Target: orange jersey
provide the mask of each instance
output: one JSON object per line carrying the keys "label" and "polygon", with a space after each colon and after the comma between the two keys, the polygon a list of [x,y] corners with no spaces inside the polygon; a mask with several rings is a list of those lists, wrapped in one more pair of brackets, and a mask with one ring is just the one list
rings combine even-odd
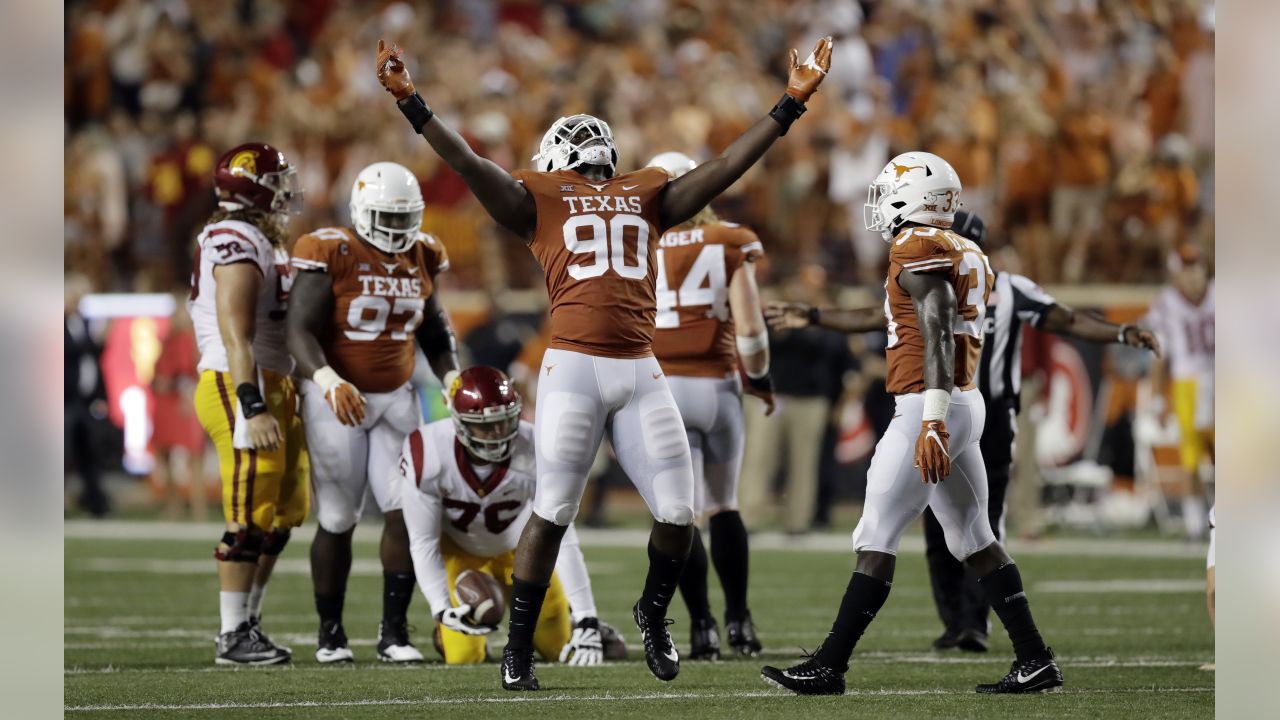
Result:
{"label": "orange jersey", "polygon": [[755,260],[763,255],[763,247],[753,230],[728,222],[670,231],[662,236],[657,253],[658,259],[656,334],[653,343],[653,352],[668,375],[702,377],[722,377],[736,369],[737,355],[733,323],[728,300],[728,288],[733,275],[744,262]]}
{"label": "orange jersey", "polygon": [[422,233],[411,248],[400,254],[385,253],[362,240],[349,228],[323,228],[301,237],[294,248],[292,263],[296,270],[326,272],[331,278],[334,298],[332,322],[328,334],[321,338],[326,360],[339,374],[363,392],[391,392],[408,381],[414,369],[414,332],[422,322],[426,299],[434,293],[436,276],[448,268],[448,258],[443,244],[432,235]]}
{"label": "orange jersey", "polygon": [[537,223],[529,247],[543,269],[550,303],[551,348],[610,358],[638,358],[650,355],[654,330],[656,265],[661,195],[670,177],[659,168],[647,168],[595,183],[574,171],[538,172],[523,170],[512,173],[536,199]]}
{"label": "orange jersey", "polygon": [[954,384],[959,389],[973,389],[981,351],[987,300],[994,278],[986,256],[976,244],[951,231],[924,227],[912,227],[902,231],[895,237],[890,250],[890,265],[886,287],[885,313],[888,321],[887,370],[887,391],[894,394],[923,392],[925,344],[911,297],[899,284],[898,279],[902,272],[942,274],[950,281],[956,295],[958,312],[953,325],[956,338]]}

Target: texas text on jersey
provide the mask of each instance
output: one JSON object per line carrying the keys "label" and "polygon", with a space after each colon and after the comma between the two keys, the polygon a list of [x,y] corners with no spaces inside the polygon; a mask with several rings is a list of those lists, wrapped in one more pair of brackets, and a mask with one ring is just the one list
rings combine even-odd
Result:
{"label": "texas text on jersey", "polygon": [[986,256],[975,243],[951,231],[930,227],[913,226],[902,230],[894,239],[890,251],[890,265],[886,287],[885,311],[888,322],[887,330],[888,392],[894,394],[924,392],[924,361],[925,343],[911,296],[898,283],[899,276],[905,271],[924,274],[945,274],[954,289],[957,303],[957,316],[954,322],[956,340],[954,384],[957,389],[966,390],[974,388],[981,353],[986,303],[994,278]]}
{"label": "texas text on jersey", "polygon": [[736,370],[737,352],[728,296],[729,282],[742,263],[763,257],[763,246],[754,232],[735,223],[721,222],[667,232],[662,236],[657,253],[658,262],[656,331],[653,341],[653,350],[665,372],[672,376],[721,377]]}
{"label": "texas text on jersey", "polygon": [[536,199],[537,223],[528,246],[544,270],[550,304],[552,348],[614,358],[638,358],[650,355],[653,336],[657,245],[660,234],[659,222],[660,198],[670,176],[660,169],[647,168],[593,183],[576,171],[539,172],[520,170],[512,173]]}
{"label": "texas text on jersey", "polygon": [[325,272],[331,277],[334,297],[332,326],[329,335],[323,339],[324,357],[337,373],[364,392],[391,392],[409,380],[414,368],[414,332],[422,321],[426,299],[433,293],[435,277],[449,267],[444,244],[430,234],[423,233],[409,250],[395,254],[385,253],[362,241],[350,228],[324,228],[302,236],[294,247],[292,264],[299,270]]}

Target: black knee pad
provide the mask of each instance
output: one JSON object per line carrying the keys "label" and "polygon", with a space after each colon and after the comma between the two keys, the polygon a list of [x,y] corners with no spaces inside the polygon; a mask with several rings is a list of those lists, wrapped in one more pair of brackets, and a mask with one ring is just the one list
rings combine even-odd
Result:
{"label": "black knee pad", "polygon": [[261,543],[261,554],[269,556],[279,556],[288,543],[291,535],[291,530],[284,528],[274,528],[266,534]]}
{"label": "black knee pad", "polygon": [[[218,561],[256,563],[262,551],[263,535],[259,532],[243,530],[235,533],[225,531],[220,545],[215,548],[214,556]],[[223,545],[227,546],[226,550],[221,549]]]}

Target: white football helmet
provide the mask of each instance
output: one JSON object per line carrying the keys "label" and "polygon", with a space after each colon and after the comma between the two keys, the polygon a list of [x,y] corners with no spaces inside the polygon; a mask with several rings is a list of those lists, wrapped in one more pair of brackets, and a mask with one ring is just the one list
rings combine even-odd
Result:
{"label": "white football helmet", "polygon": [[351,191],[350,211],[352,225],[361,238],[387,253],[400,253],[409,249],[418,238],[425,205],[417,178],[405,167],[393,162],[378,162],[366,167],[358,174]]}
{"label": "white football helmet", "polygon": [[647,163],[646,167],[657,167],[666,171],[673,179],[678,178],[697,167],[697,163],[690,157],[680,152],[671,151],[661,153],[655,156]]}
{"label": "white football helmet", "polygon": [[955,212],[960,207],[959,196],[962,188],[960,180],[951,165],[939,156],[924,152],[908,152],[894,158],[869,186],[867,202],[864,207],[864,221],[867,230],[881,233],[886,241],[892,240],[894,230],[904,223],[913,222],[940,228],[951,228]]}
{"label": "white football helmet", "polygon": [[616,170],[618,157],[612,133],[607,123],[591,115],[579,114],[560,118],[547,130],[540,143],[539,152],[532,157],[536,170],[543,172],[574,168],[583,163],[587,164],[607,166],[611,177]]}

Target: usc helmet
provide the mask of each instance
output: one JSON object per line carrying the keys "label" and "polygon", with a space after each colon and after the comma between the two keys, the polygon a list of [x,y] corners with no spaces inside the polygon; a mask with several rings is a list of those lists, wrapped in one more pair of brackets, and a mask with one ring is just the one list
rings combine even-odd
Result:
{"label": "usc helmet", "polygon": [[363,239],[384,252],[394,254],[406,251],[416,242],[420,230],[425,204],[417,178],[404,166],[391,162],[378,162],[364,168],[357,176],[352,186],[350,205],[351,222],[357,234]]}
{"label": "usc helmet", "polygon": [[272,213],[299,214],[302,208],[302,191],[299,185],[297,172],[281,151],[266,143],[246,143],[233,148],[220,157],[214,170],[214,187],[220,204],[231,210],[253,208]]}
{"label": "usc helmet", "polygon": [[545,133],[540,143],[538,153],[531,157],[536,170],[544,172],[575,168],[581,164],[608,166],[610,177],[615,173],[618,159],[618,155],[611,130],[606,122],[591,115],[578,114],[559,118]]}
{"label": "usc helmet", "polygon": [[946,229],[953,225],[955,212],[960,205],[959,196],[962,189],[960,179],[950,164],[939,156],[924,152],[909,152],[894,157],[869,186],[867,202],[864,207],[864,222],[867,230],[881,233],[886,241],[892,240],[894,231],[904,223],[911,222]]}
{"label": "usc helmet", "polygon": [[678,178],[697,167],[697,163],[690,157],[682,153],[674,151],[668,151],[656,155],[647,163],[646,167],[657,167],[666,171],[673,179]]}
{"label": "usc helmet", "polygon": [[508,377],[498,369],[485,366],[476,366],[462,371],[454,380],[448,391],[448,402],[458,442],[477,457],[488,462],[502,462],[510,457],[519,431],[519,419],[522,406],[521,399]]}

